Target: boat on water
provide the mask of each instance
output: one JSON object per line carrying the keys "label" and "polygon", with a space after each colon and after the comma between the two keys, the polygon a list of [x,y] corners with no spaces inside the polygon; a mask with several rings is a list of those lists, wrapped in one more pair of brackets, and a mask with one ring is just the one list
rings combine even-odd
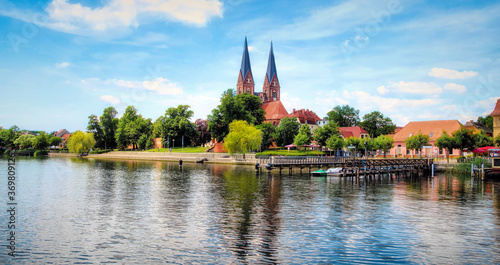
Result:
{"label": "boat on water", "polygon": [[311,171],[312,176],[319,176],[340,175],[341,171],[342,173],[342,168],[330,168],[326,170],[327,171],[320,169],[316,171],[312,172]]}

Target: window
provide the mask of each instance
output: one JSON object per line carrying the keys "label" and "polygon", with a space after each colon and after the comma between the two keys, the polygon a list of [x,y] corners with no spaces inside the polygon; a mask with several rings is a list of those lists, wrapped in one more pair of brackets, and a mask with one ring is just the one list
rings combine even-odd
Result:
{"label": "window", "polygon": [[273,86],[276,86],[278,84],[275,82],[273,82]]}
{"label": "window", "polygon": [[251,83],[250,79],[248,77],[247,82],[247,83]]}
{"label": "window", "polygon": [[273,91],[272,96],[274,98],[278,97],[277,96],[276,91]]}
{"label": "window", "polygon": [[434,133],[432,131],[429,135],[429,137],[433,137]]}
{"label": "window", "polygon": [[441,147],[439,150],[439,154],[442,155],[443,153],[443,149]]}

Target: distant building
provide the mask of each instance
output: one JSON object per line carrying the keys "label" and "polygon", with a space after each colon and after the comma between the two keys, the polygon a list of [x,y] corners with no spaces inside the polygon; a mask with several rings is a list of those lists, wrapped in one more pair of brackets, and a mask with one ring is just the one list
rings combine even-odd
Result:
{"label": "distant building", "polygon": [[70,134],[70,132],[65,129],[62,129],[54,133],[54,136],[59,137],[61,137],[66,134]]}
{"label": "distant building", "polygon": [[346,139],[350,137],[355,137],[363,139],[368,138],[369,138],[369,133],[365,130],[358,126],[354,126],[356,127],[339,127],[340,132],[344,139]]}
{"label": "distant building", "polygon": [[67,145],[67,141],[71,135],[69,132],[68,133],[61,135],[63,136],[57,136],[60,137],[62,138],[61,144],[60,142],[59,146],[61,147],[65,147]]}
{"label": "distant building", "polygon": [[303,109],[297,110],[293,109],[293,112],[287,115],[287,117],[294,118],[298,119],[297,120],[301,125],[306,124],[310,127],[311,131],[312,131],[319,127],[318,125],[318,121],[322,120],[318,115],[311,110],[307,109]]}
{"label": "distant building", "polygon": [[496,138],[499,134],[500,136],[500,97],[497,101],[495,108],[491,114],[490,114],[493,118],[493,137]]}
{"label": "distant building", "polygon": [[[446,131],[450,136],[454,132],[461,129],[462,125],[458,120],[435,120],[433,121],[415,121],[409,123],[392,136],[394,140],[394,147],[390,151],[390,155],[397,156],[404,156],[412,154],[409,149],[406,148],[405,142],[408,137],[421,133],[424,135],[428,135],[430,139],[430,144],[431,148],[422,149],[422,156],[434,157],[438,155],[443,155],[444,157],[446,151],[438,148],[435,144],[437,139],[442,136],[443,131]],[[452,155],[460,155],[460,150],[453,150]],[[414,155],[419,155],[418,150],[416,150]]]}
{"label": "distant building", "polygon": [[475,122],[472,120],[470,120],[463,125],[463,127],[472,131],[475,133],[477,133],[481,130],[483,130],[488,136],[492,136],[493,132],[491,129],[481,123]]}

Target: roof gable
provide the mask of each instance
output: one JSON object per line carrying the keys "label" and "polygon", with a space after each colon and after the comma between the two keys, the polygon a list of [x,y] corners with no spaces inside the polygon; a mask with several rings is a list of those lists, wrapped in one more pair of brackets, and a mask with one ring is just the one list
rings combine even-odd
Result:
{"label": "roof gable", "polygon": [[350,138],[348,137],[353,136],[359,138],[360,138],[361,134],[368,134],[368,132],[360,127],[358,126],[354,126],[356,127],[339,127],[339,129],[344,138]]}
{"label": "roof gable", "polygon": [[289,114],[288,113],[283,105],[281,101],[271,101],[273,102],[268,102],[263,104],[262,107],[266,113],[265,118],[266,116],[266,120],[280,119],[287,116]]}

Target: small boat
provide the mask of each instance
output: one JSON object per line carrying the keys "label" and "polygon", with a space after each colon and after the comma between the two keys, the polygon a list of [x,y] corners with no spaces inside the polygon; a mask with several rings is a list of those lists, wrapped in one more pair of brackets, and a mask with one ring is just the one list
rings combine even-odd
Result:
{"label": "small boat", "polygon": [[327,175],[336,175],[341,173],[342,172],[342,168],[330,168],[326,171]]}
{"label": "small boat", "polygon": [[325,170],[319,169],[319,170],[311,172],[311,175],[314,176],[319,177],[323,176],[327,176],[327,172]]}

